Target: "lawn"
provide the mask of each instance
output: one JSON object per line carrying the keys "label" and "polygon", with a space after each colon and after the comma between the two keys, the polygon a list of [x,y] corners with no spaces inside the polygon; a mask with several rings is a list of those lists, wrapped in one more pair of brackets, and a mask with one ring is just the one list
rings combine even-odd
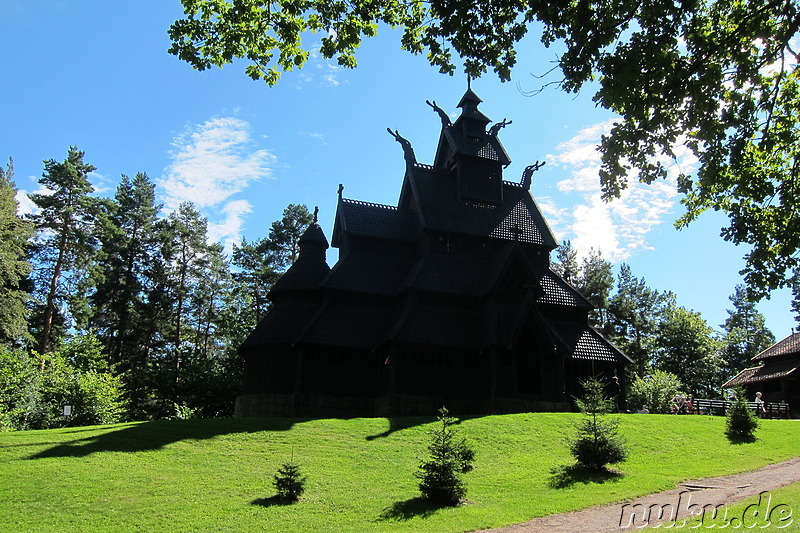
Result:
{"label": "lawn", "polygon": [[[592,479],[571,476],[562,468],[571,462],[564,443],[579,414],[535,413],[465,418],[455,427],[470,440],[476,452],[475,470],[466,475],[469,504],[456,508],[432,509],[419,500],[413,473],[424,452],[432,418],[298,420],[294,419],[163,421],[0,434],[0,531],[220,531],[434,531],[466,531],[517,523],[534,517],[612,502],[672,488],[681,480],[744,471],[799,455],[800,422],[764,420],[755,443],[732,444],[724,437],[724,418],[703,416],[623,415],[621,429],[630,447],[630,459],[619,467],[623,474]],[[272,498],[271,478],[281,463],[293,456],[308,477],[306,493],[296,505],[279,505]]]}

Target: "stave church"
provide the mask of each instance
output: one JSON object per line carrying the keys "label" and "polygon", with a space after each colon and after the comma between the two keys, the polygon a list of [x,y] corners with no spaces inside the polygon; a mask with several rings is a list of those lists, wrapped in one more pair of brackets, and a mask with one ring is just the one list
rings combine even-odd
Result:
{"label": "stave church", "polygon": [[558,245],[530,192],[532,176],[542,163],[527,166],[519,181],[505,181],[503,171],[511,162],[498,137],[507,121],[494,123],[479,110],[480,98],[469,88],[458,103],[460,113],[455,121],[434,102],[426,102],[439,117],[441,131],[433,164],[417,162],[411,142],[389,130],[401,146],[406,164],[397,206],[345,198],[341,184],[330,245],[339,249],[339,260],[330,268],[325,257],[330,243],[315,219],[299,240],[299,258],[270,290],[271,309],[238,349],[245,364],[243,391],[236,404],[236,415],[243,417],[283,416],[326,417],[432,415],[443,405],[456,414],[570,410],[572,398],[582,393],[579,381],[594,375],[617,376],[624,391],[626,365],[632,361],[588,324],[592,303],[550,269],[550,254]]}

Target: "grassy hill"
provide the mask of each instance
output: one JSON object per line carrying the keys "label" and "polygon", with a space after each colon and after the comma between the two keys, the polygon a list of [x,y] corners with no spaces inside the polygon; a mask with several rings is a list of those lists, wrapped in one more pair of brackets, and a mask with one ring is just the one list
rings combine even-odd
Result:
{"label": "grassy hill", "polygon": [[[590,479],[570,477],[562,468],[572,463],[564,442],[579,414],[534,413],[462,419],[457,431],[468,437],[476,451],[475,470],[466,475],[469,504],[458,508],[432,509],[419,500],[414,471],[424,452],[432,418],[300,420],[296,419],[163,421],[0,434],[0,531],[221,531],[436,531],[465,531],[506,525],[539,516],[612,502],[674,487],[680,480],[745,471],[800,455],[800,422],[763,420],[756,443],[732,444],[723,436],[724,418],[703,416],[623,415],[621,429],[630,447],[630,459],[619,467],[623,475]],[[308,478],[306,492],[298,505],[278,505],[272,499],[272,474],[293,455]]]}

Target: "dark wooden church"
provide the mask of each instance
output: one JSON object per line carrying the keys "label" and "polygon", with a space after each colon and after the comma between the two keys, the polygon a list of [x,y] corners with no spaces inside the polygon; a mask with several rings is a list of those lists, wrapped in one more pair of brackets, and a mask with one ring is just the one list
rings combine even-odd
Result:
{"label": "dark wooden church", "polygon": [[618,375],[624,390],[624,366],[631,361],[588,324],[587,315],[594,306],[549,268],[549,254],[558,245],[529,191],[532,174],[540,165],[527,166],[520,182],[504,181],[503,170],[511,162],[497,136],[507,122],[493,124],[478,108],[481,100],[469,89],[458,104],[462,112],[454,124],[436,103],[428,103],[441,118],[441,132],[433,166],[417,162],[410,142],[390,130],[404,150],[406,169],[397,207],[344,198],[340,187],[332,244],[339,249],[339,260],[331,269],[326,262],[327,239],[316,221],[299,240],[299,258],[269,292],[272,308],[239,349],[245,361],[244,393],[237,399],[237,416],[376,416],[435,413],[443,404],[455,413],[478,413],[567,410],[572,397],[581,393],[578,380],[594,375]]}

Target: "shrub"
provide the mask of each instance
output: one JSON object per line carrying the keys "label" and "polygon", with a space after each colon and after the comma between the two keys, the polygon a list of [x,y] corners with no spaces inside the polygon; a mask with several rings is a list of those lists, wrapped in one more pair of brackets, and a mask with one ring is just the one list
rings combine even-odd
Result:
{"label": "shrub", "polygon": [[293,460],[283,464],[279,469],[273,480],[273,484],[277,492],[277,497],[282,500],[287,501],[297,501],[299,497],[303,494],[305,487],[306,477],[301,475],[299,467]]}
{"label": "shrub", "polygon": [[602,470],[609,464],[615,464],[623,461],[628,457],[624,442],[618,433],[618,422],[617,418],[605,419],[606,415],[613,409],[613,401],[604,394],[604,384],[595,377],[581,382],[585,392],[584,397],[580,399],[576,398],[576,403],[585,417],[577,426],[577,433],[570,443],[570,452],[580,465],[591,470]]}
{"label": "shrub", "polygon": [[[84,372],[74,367],[58,352],[42,355],[17,350],[11,351],[0,349],[0,430],[44,429],[67,426],[112,423],[119,421],[123,412],[123,404],[121,400],[121,385],[119,379],[107,373],[88,370]],[[63,415],[65,405],[72,405],[72,413],[68,418]]]}
{"label": "shrub", "polygon": [[467,490],[461,475],[470,471],[474,460],[474,450],[469,446],[464,438],[458,440],[454,431],[451,427],[455,422],[454,418],[448,416],[448,410],[443,406],[439,412],[438,419],[439,423],[430,433],[431,441],[428,447],[429,459],[421,462],[415,475],[419,480],[419,489],[424,497],[436,503],[451,506],[457,506],[466,495]]}
{"label": "shrub", "polygon": [[123,407],[121,383],[119,378],[107,373],[100,373],[92,371],[88,371],[78,376],[78,389],[73,396],[74,419],[70,421],[70,425],[80,425],[109,424],[119,422],[124,411]]}
{"label": "shrub", "polygon": [[647,405],[651,413],[668,413],[672,400],[682,387],[679,377],[671,373],[659,370],[653,370],[649,375],[642,379],[637,376],[630,385],[628,391],[628,404],[634,409],[639,409],[643,405]]}
{"label": "shrub", "polygon": [[726,414],[726,434],[731,438],[743,440],[755,440],[755,431],[758,427],[759,423],[758,419],[752,411],[745,400],[744,391],[739,390],[731,407]]}

